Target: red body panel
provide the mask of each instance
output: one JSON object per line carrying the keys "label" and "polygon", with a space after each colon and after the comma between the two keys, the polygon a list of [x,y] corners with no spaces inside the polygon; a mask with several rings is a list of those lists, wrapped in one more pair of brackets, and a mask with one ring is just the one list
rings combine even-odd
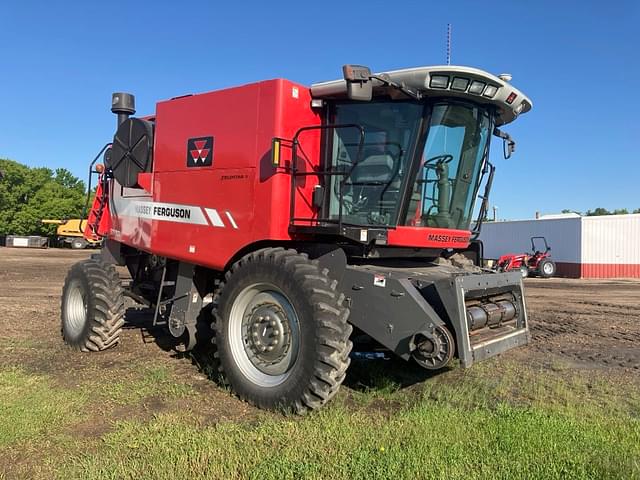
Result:
{"label": "red body panel", "polygon": [[471,233],[468,231],[438,228],[399,226],[388,231],[388,245],[413,247],[422,248],[455,248],[453,249],[466,248],[469,244]]}
{"label": "red body panel", "polygon": [[[320,116],[311,109],[309,88],[284,80],[276,79],[198,95],[182,97],[158,103],[155,116],[153,170],[150,174],[140,174],[139,183],[141,188],[127,189],[112,181],[110,195],[111,227],[109,236],[115,240],[151,253],[222,270],[234,256],[245,247],[259,241],[285,241],[294,239],[289,232],[291,181],[291,148],[283,143],[280,152],[280,167],[272,166],[272,141],[274,137],[292,139],[299,128],[321,124]],[[464,231],[401,226],[388,231],[388,245],[427,248],[467,248],[471,232]],[[304,132],[300,137],[298,170],[310,172],[319,168],[320,154],[319,130]],[[314,218],[315,211],[311,204],[311,193],[320,180],[313,175],[299,178],[296,184],[295,217]],[[187,167],[188,139],[213,136],[213,160],[210,166]]]}
{"label": "red body panel", "polygon": [[[156,254],[220,269],[243,247],[261,240],[292,240],[288,231],[289,221],[290,176],[285,169],[273,167],[271,160],[271,144],[273,137],[291,138],[301,126],[318,125],[321,118],[310,109],[310,94],[306,87],[284,80],[271,80],[249,85],[161,102],[157,104],[154,156],[151,191],[115,188],[112,195],[121,208],[113,222],[111,236],[116,240]],[[127,202],[141,202],[150,201],[215,210],[218,215],[212,219],[205,209],[199,216],[200,223],[187,223],[136,217],[124,212]],[[214,137],[212,166],[187,168],[187,142],[191,137]],[[310,217],[313,213],[305,200],[318,180],[309,176],[298,188],[297,215]],[[317,136],[312,133],[301,138],[301,147],[309,159],[319,159]],[[290,160],[290,149],[282,148],[282,164]]]}

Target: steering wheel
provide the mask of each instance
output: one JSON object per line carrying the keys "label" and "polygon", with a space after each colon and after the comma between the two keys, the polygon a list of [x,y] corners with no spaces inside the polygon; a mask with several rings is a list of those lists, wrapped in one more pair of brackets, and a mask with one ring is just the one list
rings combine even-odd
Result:
{"label": "steering wheel", "polygon": [[449,163],[453,160],[453,156],[449,154],[442,154],[430,158],[423,163],[423,167],[434,162],[439,163],[437,164],[444,163]]}

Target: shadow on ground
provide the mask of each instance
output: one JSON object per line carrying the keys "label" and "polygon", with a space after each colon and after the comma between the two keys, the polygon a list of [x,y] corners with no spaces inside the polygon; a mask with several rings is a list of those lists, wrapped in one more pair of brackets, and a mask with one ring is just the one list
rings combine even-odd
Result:
{"label": "shadow on ground", "polygon": [[[132,307],[126,310],[126,319],[125,330],[138,330],[144,343],[155,343],[161,350],[172,353],[171,357],[178,359],[188,359],[202,373],[218,384],[221,382],[214,356],[214,347],[211,341],[213,335],[207,321],[211,314],[211,310],[206,308],[200,313],[201,326],[198,330],[198,337],[197,345],[192,352],[181,352],[175,349],[180,345],[181,341],[171,336],[165,326],[153,325],[153,309]],[[427,371],[411,361],[407,362],[391,355],[383,359],[360,359],[353,358],[345,380],[342,385],[357,392],[367,392],[378,390],[401,390],[425,381],[441,373],[443,371]]]}

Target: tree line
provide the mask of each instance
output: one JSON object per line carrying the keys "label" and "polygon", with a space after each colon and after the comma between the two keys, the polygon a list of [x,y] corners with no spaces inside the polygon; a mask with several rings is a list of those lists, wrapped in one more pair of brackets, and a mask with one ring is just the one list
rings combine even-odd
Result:
{"label": "tree line", "polygon": [[584,214],[578,211],[574,210],[566,209],[562,210],[562,213],[576,213],[580,215],[589,216],[617,215],[624,215],[632,213],[635,214],[640,214],[640,208],[630,211],[625,208],[617,209],[610,211],[605,208],[599,207],[592,210],[587,210]]}
{"label": "tree line", "polygon": [[59,168],[54,170],[44,167],[29,167],[13,160],[0,159],[0,235],[14,234],[19,235],[50,235],[55,234],[57,225],[48,225],[40,223],[42,219],[62,219],[79,218],[82,214],[86,199],[85,183],[76,177],[68,170],[64,168]]}

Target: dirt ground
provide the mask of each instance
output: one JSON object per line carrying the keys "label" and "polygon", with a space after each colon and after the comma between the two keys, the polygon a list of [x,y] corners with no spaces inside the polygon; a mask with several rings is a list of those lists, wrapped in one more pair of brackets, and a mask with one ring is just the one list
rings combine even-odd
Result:
{"label": "dirt ground", "polygon": [[602,280],[547,279],[528,279],[525,283],[527,304],[533,342],[519,353],[537,358],[559,357],[571,364],[576,368],[613,369],[618,373],[627,371],[640,379],[640,281],[632,279]]}
{"label": "dirt ground", "polygon": [[[256,409],[232,397],[208,378],[206,365],[197,365],[198,358],[177,353],[168,346],[168,337],[161,328],[149,329],[143,327],[150,322],[140,322],[146,315],[129,308],[126,316],[133,321],[125,325],[120,344],[115,348],[95,354],[84,354],[73,351],[63,344],[60,331],[60,296],[65,277],[71,265],[90,256],[95,251],[89,250],[53,249],[40,250],[30,249],[0,248],[0,367],[19,367],[29,373],[50,375],[60,384],[75,387],[80,383],[102,377],[109,379],[138,375],[141,369],[150,366],[165,367],[181,380],[182,384],[202,394],[193,397],[203,400],[181,399],[180,409],[195,409],[212,423],[227,420],[238,420],[255,415]],[[177,406],[164,404],[164,399],[152,398],[152,405],[142,405],[142,409],[131,407],[118,413],[120,418],[147,416]],[[100,434],[102,429],[106,429],[110,420],[105,418],[92,423],[93,432],[84,432],[89,435]]]}
{"label": "dirt ground", "polygon": [[[145,361],[168,366],[193,388],[206,394],[207,402],[197,406],[200,412],[210,416],[213,420],[238,419],[255,414],[255,409],[235,399],[206,377],[206,367],[198,368],[192,357],[180,356],[167,347],[156,334],[141,327],[137,321],[126,328],[121,343],[117,348],[98,354],[79,354],[68,349],[62,343],[59,324],[60,293],[66,272],[71,264],[89,256],[93,252],[62,249],[37,250],[0,248],[0,366],[18,366],[30,372],[54,375],[61,383],[72,382],[94,375],[102,369],[126,371],[127,366]],[[532,339],[531,345],[503,354],[515,359],[538,364],[545,368],[554,368],[554,363],[561,362],[573,369],[588,369],[604,374],[624,375],[628,381],[640,383],[640,280],[606,280],[526,279],[526,296]]]}

